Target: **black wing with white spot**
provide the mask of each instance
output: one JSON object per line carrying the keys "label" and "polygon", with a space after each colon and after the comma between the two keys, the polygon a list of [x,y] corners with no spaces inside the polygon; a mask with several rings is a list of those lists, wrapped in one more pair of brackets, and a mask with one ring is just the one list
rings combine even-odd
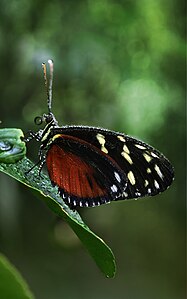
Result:
{"label": "black wing with white spot", "polygon": [[127,187],[121,196],[114,200],[137,198],[147,196],[153,196],[167,189],[172,183],[174,176],[174,172],[172,166],[166,157],[158,151],[149,145],[136,139],[120,133],[100,128],[83,126],[65,126],[60,128],[52,129],[51,133],[53,136],[63,132],[63,134],[73,136],[85,141],[96,147],[115,161],[124,173],[127,178]]}

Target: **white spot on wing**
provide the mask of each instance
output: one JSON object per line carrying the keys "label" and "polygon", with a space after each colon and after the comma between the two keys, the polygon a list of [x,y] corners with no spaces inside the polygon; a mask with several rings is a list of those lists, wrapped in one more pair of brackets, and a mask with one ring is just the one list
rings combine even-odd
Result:
{"label": "white spot on wing", "polygon": [[99,133],[96,135],[96,137],[101,146],[101,151],[102,151],[107,154],[108,152],[108,151],[105,146],[105,141],[106,143],[105,138],[105,136]]}
{"label": "white spot on wing", "polygon": [[163,179],[163,175],[159,167],[157,167],[159,166],[155,164],[155,168],[154,166],[155,170],[161,179]]}
{"label": "white spot on wing", "polygon": [[129,174],[128,172],[127,176],[129,180],[132,185],[136,185],[134,184],[136,183],[134,175],[132,171],[129,171]]}
{"label": "white spot on wing", "polygon": [[143,155],[145,159],[148,163],[152,160],[152,157],[145,153],[143,153]]}
{"label": "white spot on wing", "polygon": [[126,197],[128,197],[128,193],[127,192],[123,192],[123,195]]}
{"label": "white spot on wing", "polygon": [[143,146],[138,144],[135,144],[136,147],[143,150],[144,149],[145,149],[147,148]]}
{"label": "white spot on wing", "polygon": [[158,189],[160,188],[160,187],[157,181],[155,180],[154,179],[154,184],[157,190]]}
{"label": "white spot on wing", "polygon": [[151,173],[151,169],[149,168],[147,168],[147,173]]}
{"label": "white spot on wing", "polygon": [[154,152],[150,152],[151,156],[157,158],[159,158],[158,155],[157,156]]}
{"label": "white spot on wing", "polygon": [[148,194],[151,194],[151,188],[148,188]]}
{"label": "white spot on wing", "polygon": [[139,197],[140,195],[141,197],[141,193],[139,192],[135,192],[135,195]]}
{"label": "white spot on wing", "polygon": [[122,136],[118,135],[117,137],[120,141],[125,142],[126,142],[125,138]]}
{"label": "white spot on wing", "polygon": [[149,183],[148,180],[145,180],[144,186],[147,187]]}
{"label": "white spot on wing", "polygon": [[123,151],[121,154],[128,162],[129,164],[133,164],[133,162],[129,154]]}
{"label": "white spot on wing", "polygon": [[130,154],[130,152],[127,146],[125,144],[123,147],[123,151],[127,153],[128,154]]}
{"label": "white spot on wing", "polygon": [[73,200],[73,205],[76,206],[76,200]]}
{"label": "white spot on wing", "polygon": [[118,173],[116,172],[114,172],[115,177],[118,182],[121,182],[121,179]]}
{"label": "white spot on wing", "polygon": [[112,185],[111,188],[111,189],[113,192],[117,192],[118,189],[116,185]]}
{"label": "white spot on wing", "polygon": [[130,156],[130,152],[127,146],[125,145],[123,145],[123,151],[121,153],[122,156],[126,159],[129,164],[133,164],[133,162]]}

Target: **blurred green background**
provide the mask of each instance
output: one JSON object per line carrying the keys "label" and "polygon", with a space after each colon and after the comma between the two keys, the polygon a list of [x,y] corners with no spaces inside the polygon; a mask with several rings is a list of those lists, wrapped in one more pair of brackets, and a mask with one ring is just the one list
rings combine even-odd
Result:
{"label": "blurred green background", "polygon": [[[81,214],[86,223],[110,245],[116,255],[118,271],[115,279],[105,279],[68,226],[60,220],[37,198],[27,188],[4,175],[0,174],[0,249],[20,271],[27,281],[31,289],[38,299],[66,298],[99,299],[127,298],[132,299],[185,299],[185,130],[185,1],[164,0],[120,1],[109,0],[63,1],[0,0],[0,67],[1,71],[0,90],[0,113],[1,127],[18,127],[26,132],[30,129],[37,130],[33,122],[34,117],[46,112],[46,97],[41,68],[41,63],[52,57],[55,63],[53,110],[60,124],[79,124],[99,126],[127,133],[151,144],[164,153],[174,165],[176,178],[171,188],[165,193],[154,198],[142,199],[138,201],[118,202],[96,208],[81,210]],[[28,157],[37,162],[38,143],[28,144]]]}

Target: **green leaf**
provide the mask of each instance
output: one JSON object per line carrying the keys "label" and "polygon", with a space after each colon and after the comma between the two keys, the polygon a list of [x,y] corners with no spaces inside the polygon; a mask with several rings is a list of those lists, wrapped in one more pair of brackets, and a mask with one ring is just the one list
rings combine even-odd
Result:
{"label": "green leaf", "polygon": [[10,263],[1,253],[0,256],[0,297],[4,299],[34,299],[34,298],[29,289],[26,283],[23,279],[20,274],[14,266],[10,264]]}
{"label": "green leaf", "polygon": [[26,153],[26,147],[24,142],[20,140],[22,136],[23,138],[23,134],[22,130],[13,128],[3,128],[5,129],[0,129],[0,162],[9,163],[14,163],[18,161],[24,157]]}
{"label": "green leaf", "polygon": [[[0,170],[22,183],[35,190],[39,192],[43,195],[42,198],[52,210],[66,221],[77,235],[89,252],[102,272],[108,277],[114,277],[116,269],[115,260],[114,256],[111,250],[105,242],[93,232],[89,228],[83,221],[77,211],[71,210],[63,201],[58,192],[57,188],[52,187],[51,182],[48,177],[43,172],[39,177],[38,167],[36,167],[26,175],[26,173],[34,164],[25,157],[21,160],[13,164],[0,163]],[[0,141],[1,139],[1,132],[0,134]]]}

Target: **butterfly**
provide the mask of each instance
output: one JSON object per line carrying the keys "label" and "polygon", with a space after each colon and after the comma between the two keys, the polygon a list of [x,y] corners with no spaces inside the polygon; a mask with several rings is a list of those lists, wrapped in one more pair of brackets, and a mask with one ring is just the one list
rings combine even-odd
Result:
{"label": "butterfly", "polygon": [[35,124],[45,123],[45,128],[36,132],[30,132],[29,137],[24,140],[29,141],[34,138],[40,142],[39,157],[39,173],[45,163],[52,185],[58,187],[59,193],[65,203],[70,207],[74,209],[78,207],[92,207],[118,200],[135,199],[142,197],[156,195],[166,190],[171,184],[174,178],[174,170],[168,159],[161,153],[151,146],[137,139],[121,133],[97,127],[81,126],[65,126],[59,127],[58,123],[51,110],[52,96],[53,66],[53,61],[49,60],[50,73],[49,86],[46,73],[46,64],[42,63],[47,94],[47,99],[48,113],[35,118]]}

